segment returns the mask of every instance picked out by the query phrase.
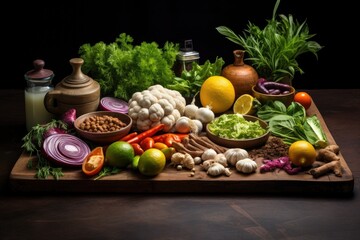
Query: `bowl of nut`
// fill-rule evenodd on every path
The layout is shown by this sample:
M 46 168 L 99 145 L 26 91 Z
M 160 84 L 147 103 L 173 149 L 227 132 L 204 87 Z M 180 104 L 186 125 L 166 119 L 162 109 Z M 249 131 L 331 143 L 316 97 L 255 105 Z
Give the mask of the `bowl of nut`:
M 122 113 L 107 111 L 96 111 L 94 112 L 86 113 L 76 118 L 74 125 L 77 134 L 83 139 L 88 140 L 97 144 L 105 145 L 120 140 L 121 138 L 129 133 L 132 127 L 132 119 L 129 115 Z

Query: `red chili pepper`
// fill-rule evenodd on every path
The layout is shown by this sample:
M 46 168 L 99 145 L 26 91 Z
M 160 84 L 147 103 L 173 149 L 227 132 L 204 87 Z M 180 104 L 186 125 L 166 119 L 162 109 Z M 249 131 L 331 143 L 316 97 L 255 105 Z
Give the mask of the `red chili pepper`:
M 132 143 L 131 146 L 133 147 L 135 155 L 143 155 L 141 154 L 145 152 L 144 151 L 140 145 L 141 144 L 136 143 Z
M 160 142 L 164 143 L 169 147 L 171 146 L 173 141 L 177 142 L 181 142 L 185 137 L 188 137 L 188 134 L 174 133 L 164 133 L 166 134 L 156 135 L 158 136 L 153 136 L 154 141 L 156 142 Z
M 153 138 L 151 137 L 147 137 L 145 138 L 140 142 L 140 146 L 141 146 L 143 150 L 146 150 L 153 147 L 155 142 Z
M 132 138 L 133 138 L 139 134 L 137 132 L 133 132 L 131 133 L 127 135 L 126 135 L 119 140 L 123 141 L 126 141 Z
M 127 141 L 127 142 L 132 143 L 140 143 L 143 139 L 147 137 L 151 137 L 155 135 L 158 132 L 162 130 L 166 126 L 163 124 L 159 124 L 141 133 L 137 134 L 138 135 L 128 140 Z

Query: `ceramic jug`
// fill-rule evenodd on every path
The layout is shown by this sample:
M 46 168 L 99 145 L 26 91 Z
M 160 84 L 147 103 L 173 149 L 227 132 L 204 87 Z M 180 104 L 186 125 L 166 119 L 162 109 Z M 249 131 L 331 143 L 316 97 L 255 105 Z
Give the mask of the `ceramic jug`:
M 75 108 L 76 110 L 77 116 L 90 112 L 97 111 L 100 100 L 100 87 L 99 83 L 83 73 L 81 67 L 84 62 L 83 58 L 73 58 L 69 60 L 73 70 L 71 74 L 65 78 L 55 86 L 54 90 L 48 92 L 45 96 L 44 103 L 47 110 L 52 113 L 57 115 L 61 115 L 71 108 Z

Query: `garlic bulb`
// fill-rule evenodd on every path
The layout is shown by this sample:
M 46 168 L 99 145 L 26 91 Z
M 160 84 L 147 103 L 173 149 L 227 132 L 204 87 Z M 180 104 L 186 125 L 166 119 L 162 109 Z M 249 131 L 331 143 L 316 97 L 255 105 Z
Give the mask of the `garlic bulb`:
M 218 176 L 223 174 L 230 177 L 231 173 L 230 169 L 225 167 L 219 163 L 215 162 L 207 169 L 207 174 L 211 176 Z
M 247 158 L 249 157 L 248 153 L 245 149 L 239 148 L 229 148 L 224 154 L 227 160 L 230 165 L 235 166 L 237 162 L 238 161 L 242 159 Z
M 211 159 L 214 159 L 217 154 L 217 153 L 214 149 L 210 148 L 208 149 L 206 149 L 201 156 L 201 159 L 204 161 Z
M 251 173 L 256 171 L 257 167 L 257 163 L 253 160 L 249 158 L 245 158 L 236 162 L 236 167 L 237 171 L 244 173 Z

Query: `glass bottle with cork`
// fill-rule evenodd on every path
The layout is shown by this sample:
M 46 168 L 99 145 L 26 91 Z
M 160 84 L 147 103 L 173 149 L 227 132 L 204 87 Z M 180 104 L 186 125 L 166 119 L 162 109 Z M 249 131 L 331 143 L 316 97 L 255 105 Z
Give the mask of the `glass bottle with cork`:
M 45 124 L 51 121 L 55 117 L 51 113 L 46 110 L 44 103 L 44 97 L 46 93 L 53 89 L 52 82 L 54 75 L 53 71 L 44 68 L 45 63 L 42 59 L 37 59 L 33 61 L 34 69 L 29 71 L 24 75 L 26 82 L 25 95 L 26 127 L 28 131 L 38 124 Z

